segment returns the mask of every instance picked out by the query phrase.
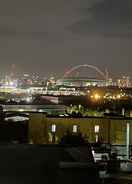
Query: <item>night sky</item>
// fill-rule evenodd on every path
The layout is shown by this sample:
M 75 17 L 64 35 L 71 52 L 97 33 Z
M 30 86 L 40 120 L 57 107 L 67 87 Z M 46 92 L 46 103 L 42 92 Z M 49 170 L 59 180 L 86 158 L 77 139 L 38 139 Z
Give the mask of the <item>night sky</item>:
M 52 74 L 62 75 L 67 69 L 78 64 L 90 64 L 97 65 L 102 70 L 107 67 L 111 76 L 119 76 L 126 73 L 132 77 L 132 0 L 0 0 L 0 64 L 1 62 L 0 72 L 8 72 L 10 68 L 11 64 L 15 63 L 17 72 L 37 72 L 44 76 Z

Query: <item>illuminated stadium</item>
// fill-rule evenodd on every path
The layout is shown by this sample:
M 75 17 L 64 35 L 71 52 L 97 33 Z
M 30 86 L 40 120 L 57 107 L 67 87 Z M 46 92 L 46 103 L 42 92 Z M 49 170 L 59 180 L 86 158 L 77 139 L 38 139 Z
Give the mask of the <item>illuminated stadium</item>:
M 85 64 L 83 65 L 78 65 L 73 67 L 65 73 L 63 77 L 60 79 L 56 81 L 56 85 L 59 86 L 68 86 L 66 87 L 71 86 L 79 87 L 96 86 L 106 86 L 106 82 L 108 78 L 108 72 L 103 72 L 98 68 L 97 67 L 92 65 Z M 80 76 L 81 71 L 79 71 L 85 68 L 85 69 L 89 69 L 91 70 L 84 75 L 89 75 L 90 71 L 91 71 L 97 74 L 99 76 L 95 78 Z M 78 76 L 74 75 L 76 74 L 77 71 Z

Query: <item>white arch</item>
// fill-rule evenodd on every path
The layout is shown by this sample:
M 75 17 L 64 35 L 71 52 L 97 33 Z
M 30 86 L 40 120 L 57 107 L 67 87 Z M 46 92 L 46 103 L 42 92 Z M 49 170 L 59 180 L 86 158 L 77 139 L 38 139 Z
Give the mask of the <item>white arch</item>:
M 86 64 L 81 64 L 83 65 L 78 65 L 73 67 L 69 70 L 67 70 L 69 71 L 65 73 L 63 77 L 64 79 L 66 77 L 74 71 L 77 70 L 82 67 L 87 67 L 92 69 L 93 70 L 94 70 L 102 76 L 100 77 L 102 77 L 106 80 L 107 79 L 107 75 L 101 71 L 98 67 L 92 65 Z

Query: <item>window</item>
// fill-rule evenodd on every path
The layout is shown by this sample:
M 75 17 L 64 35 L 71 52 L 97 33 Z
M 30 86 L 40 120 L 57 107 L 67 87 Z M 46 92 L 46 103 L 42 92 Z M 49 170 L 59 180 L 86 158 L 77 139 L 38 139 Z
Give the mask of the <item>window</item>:
M 96 135 L 95 136 L 96 142 L 100 141 L 99 140 L 99 134 L 98 136 L 99 132 L 99 128 L 100 129 L 99 125 L 95 125 L 94 127 L 94 131 Z
M 52 123 L 51 130 L 54 134 L 56 131 L 56 125 L 54 124 L 53 125 Z
M 95 125 L 94 130 L 95 133 L 99 133 L 99 127 L 100 129 L 99 125 Z
M 73 133 L 77 133 L 78 131 L 78 126 L 77 125 L 73 125 Z

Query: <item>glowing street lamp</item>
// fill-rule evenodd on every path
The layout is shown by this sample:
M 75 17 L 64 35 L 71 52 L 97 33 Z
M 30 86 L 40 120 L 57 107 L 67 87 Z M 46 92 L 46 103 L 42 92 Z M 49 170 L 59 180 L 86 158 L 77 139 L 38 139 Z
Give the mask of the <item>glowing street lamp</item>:
M 97 93 L 96 93 L 90 97 L 93 98 L 91 99 L 98 101 L 96 100 L 100 100 L 101 96 Z
M 96 100 L 100 99 L 100 95 L 99 94 L 95 94 L 94 96 L 95 100 Z
M 117 99 L 120 99 L 121 97 L 121 95 L 119 93 L 117 96 Z

